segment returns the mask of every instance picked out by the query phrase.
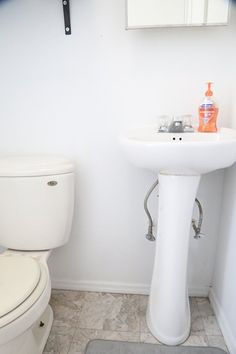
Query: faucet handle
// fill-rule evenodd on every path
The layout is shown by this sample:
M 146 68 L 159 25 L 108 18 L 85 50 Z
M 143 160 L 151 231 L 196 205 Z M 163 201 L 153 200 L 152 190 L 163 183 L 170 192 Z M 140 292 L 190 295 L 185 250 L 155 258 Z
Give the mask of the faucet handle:
M 182 116 L 183 120 L 183 128 L 184 132 L 194 132 L 193 121 L 193 116 L 189 114 L 187 114 Z
M 169 126 L 171 118 L 170 116 L 166 115 L 161 115 L 159 116 L 158 117 L 158 132 L 168 132 L 169 130 Z

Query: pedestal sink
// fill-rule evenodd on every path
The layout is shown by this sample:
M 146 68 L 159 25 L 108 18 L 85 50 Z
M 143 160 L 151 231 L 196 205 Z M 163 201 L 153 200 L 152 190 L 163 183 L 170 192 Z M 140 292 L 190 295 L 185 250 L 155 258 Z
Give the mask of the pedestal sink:
M 147 315 L 147 323 L 153 335 L 161 342 L 168 345 L 176 345 L 182 343 L 188 338 L 190 331 L 190 311 L 187 284 L 187 277 L 189 242 L 189 236 L 193 207 L 201 175 L 218 169 L 228 167 L 236 161 L 236 130 L 222 128 L 216 133 L 157 133 L 154 126 L 145 126 L 130 130 L 120 138 L 121 147 L 129 161 L 138 167 L 151 170 L 158 174 L 159 182 L 158 237 L 156 243 L 156 250 Z

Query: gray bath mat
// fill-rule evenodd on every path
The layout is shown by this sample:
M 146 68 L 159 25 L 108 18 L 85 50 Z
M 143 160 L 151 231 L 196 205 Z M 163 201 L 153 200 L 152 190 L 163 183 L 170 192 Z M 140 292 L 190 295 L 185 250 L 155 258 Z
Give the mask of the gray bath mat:
M 220 349 L 211 347 L 196 347 L 184 346 L 172 347 L 160 345 L 153 344 L 137 343 L 126 342 L 106 340 L 93 340 L 88 343 L 85 354 L 226 354 L 226 352 Z

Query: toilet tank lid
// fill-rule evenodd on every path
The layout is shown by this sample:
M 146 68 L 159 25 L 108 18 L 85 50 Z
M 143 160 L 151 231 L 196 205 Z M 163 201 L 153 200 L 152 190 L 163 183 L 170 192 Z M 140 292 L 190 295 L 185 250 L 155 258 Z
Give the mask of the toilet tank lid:
M 0 177 L 10 177 L 45 176 L 62 174 L 74 172 L 74 163 L 70 160 L 66 158 L 62 157 L 55 156 L 41 155 L 34 155 L 30 156 L 6 156 L 0 157 Z

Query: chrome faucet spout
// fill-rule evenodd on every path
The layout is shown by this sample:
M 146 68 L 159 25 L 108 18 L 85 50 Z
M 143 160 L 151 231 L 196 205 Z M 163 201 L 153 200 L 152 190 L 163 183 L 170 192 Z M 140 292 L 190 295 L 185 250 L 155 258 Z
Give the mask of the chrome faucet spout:
M 168 131 L 172 133 L 180 133 L 184 132 L 183 122 L 180 120 L 175 120 L 170 124 L 169 129 Z
M 182 116 L 172 118 L 172 120 L 168 122 L 167 123 L 166 118 L 159 126 L 158 132 L 161 133 L 177 133 L 194 132 L 194 129 L 192 124 L 191 117 L 190 115 L 184 115 Z

